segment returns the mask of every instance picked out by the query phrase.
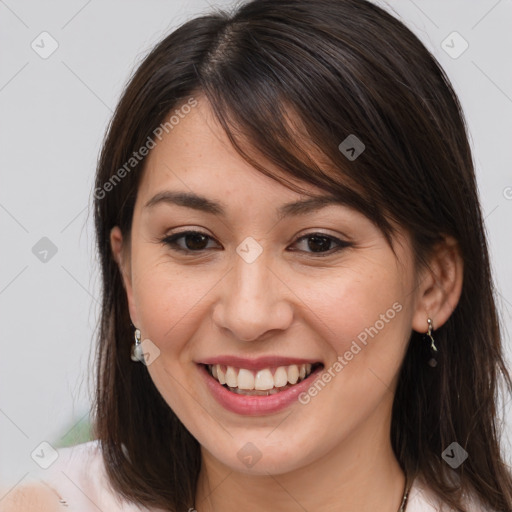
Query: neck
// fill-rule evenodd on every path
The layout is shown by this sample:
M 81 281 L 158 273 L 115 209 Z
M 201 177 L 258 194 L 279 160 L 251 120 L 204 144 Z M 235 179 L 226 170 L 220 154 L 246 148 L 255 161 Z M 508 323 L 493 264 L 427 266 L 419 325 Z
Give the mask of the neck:
M 389 434 L 389 421 L 383 423 L 380 415 L 380 428 L 370 421 L 361 426 L 333 450 L 308 465 L 284 474 L 252 475 L 233 471 L 202 449 L 202 464 L 197 487 L 196 506 L 197 512 L 227 512 L 243 510 L 249 512 L 278 509 L 283 512 L 296 511 L 300 509 L 322 512 L 397 512 L 401 504 L 405 483 L 405 476 L 392 450 Z

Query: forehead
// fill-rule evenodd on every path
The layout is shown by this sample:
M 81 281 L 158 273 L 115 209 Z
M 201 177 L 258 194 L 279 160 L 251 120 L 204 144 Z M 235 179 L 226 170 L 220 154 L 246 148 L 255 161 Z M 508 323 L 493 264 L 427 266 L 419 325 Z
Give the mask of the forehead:
M 171 201 L 160 201 L 169 204 L 194 205 L 195 210 L 207 211 L 221 220 L 225 217 L 228 225 L 246 230 L 258 229 L 267 224 L 271 229 L 285 216 L 306 218 L 309 213 L 315 213 L 315 220 L 340 221 L 374 237 L 383 235 L 380 229 L 352 199 L 354 195 L 361 198 L 361 192 L 354 189 L 349 180 L 339 176 L 337 181 L 342 181 L 348 192 L 343 192 L 338 188 L 331 193 L 310 183 L 298 179 L 290 173 L 286 173 L 259 153 L 254 152 L 250 155 L 269 172 L 299 186 L 303 193 L 286 186 L 255 168 L 239 154 L 230 141 L 207 101 L 200 96 L 197 106 L 185 115 L 158 141 L 147 157 L 137 194 L 134 215 L 150 226 L 153 212 L 159 211 L 158 218 L 168 219 L 167 210 L 148 206 L 161 195 L 175 196 Z M 179 215 L 181 219 L 192 218 L 193 209 L 181 209 Z M 394 225 L 394 237 L 400 237 L 400 226 Z M 317 161 L 322 165 L 322 156 Z M 307 147 L 306 139 L 303 147 Z M 200 204 L 205 207 L 196 208 Z
M 238 202 L 244 204 L 248 207 L 259 198 L 270 204 L 274 204 L 308 197 L 290 189 L 255 169 L 233 149 L 227 136 L 215 117 L 207 101 L 200 98 L 197 105 L 179 120 L 168 133 L 164 132 L 160 141 L 156 139 L 156 145 L 150 152 L 146 160 L 142 178 L 139 187 L 138 196 L 145 202 L 158 192 L 170 189 L 211 197 L 215 197 L 224 203 Z M 308 183 L 298 181 L 287 174 L 286 179 L 298 184 L 311 195 L 325 195 L 324 191 Z M 282 175 L 282 171 L 259 155 L 258 160 L 275 175 Z

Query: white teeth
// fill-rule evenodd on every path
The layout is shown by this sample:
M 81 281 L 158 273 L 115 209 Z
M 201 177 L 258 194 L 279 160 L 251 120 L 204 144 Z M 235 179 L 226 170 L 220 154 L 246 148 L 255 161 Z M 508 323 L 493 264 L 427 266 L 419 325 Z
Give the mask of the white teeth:
M 312 364 L 308 363 L 307 364 L 283 366 L 278 367 L 274 370 L 271 368 L 267 368 L 257 371 L 216 364 L 209 366 L 212 376 L 223 385 L 225 384 L 231 388 L 236 388 L 241 391 L 273 391 L 277 392 L 289 384 L 293 385 L 307 377 L 311 372 Z
M 290 365 L 288 368 L 288 381 L 290 384 L 294 384 L 298 381 L 299 375 L 299 371 L 297 365 Z
M 264 369 L 257 372 L 254 382 L 254 386 L 256 390 L 269 390 L 275 387 L 274 379 L 270 370 L 268 369 Z M 239 371 L 242 372 L 242 370 Z
M 274 376 L 274 385 L 277 387 L 282 387 L 286 385 L 288 381 L 288 376 L 286 368 L 281 366 L 277 368 L 275 373 Z
M 240 369 L 238 375 L 238 383 L 237 387 L 240 389 L 251 390 L 255 388 L 255 378 L 252 372 L 248 370 L 244 369 Z M 256 387 L 257 390 L 261 388 Z M 271 386 L 273 388 L 273 382 Z
M 228 366 L 226 372 L 225 376 L 226 380 L 226 384 L 230 387 L 238 387 L 238 382 L 237 373 L 234 367 Z

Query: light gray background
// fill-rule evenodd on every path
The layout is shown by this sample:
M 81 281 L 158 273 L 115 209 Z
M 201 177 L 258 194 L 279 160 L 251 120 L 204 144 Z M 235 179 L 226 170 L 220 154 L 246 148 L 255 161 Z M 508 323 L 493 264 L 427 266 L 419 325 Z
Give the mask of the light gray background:
M 137 0 L 50 0 L 42 3 L 34 0 L 0 0 L 0 131 L 0 166 L 1 180 L 0 197 L 1 249 L 0 282 L 1 341 L 0 374 L 0 482 L 14 484 L 37 467 L 29 455 L 42 441 L 57 443 L 64 434 L 72 432 L 87 415 L 93 382 L 90 351 L 98 312 L 99 289 L 90 203 L 95 165 L 103 134 L 122 89 L 136 64 L 157 41 L 191 16 L 210 9 L 206 0 L 181 1 Z M 512 317 L 511 225 L 512 215 L 512 69 L 509 62 L 512 48 L 512 1 L 508 0 L 399 0 L 392 3 L 395 14 L 405 22 L 440 60 L 460 97 L 468 119 L 495 272 L 509 360 Z M 455 30 L 470 44 L 467 50 L 456 59 L 446 53 L 440 45 Z M 51 56 L 44 60 L 31 47 L 32 40 L 41 45 L 39 34 L 48 31 L 60 46 Z M 48 237 L 59 251 L 44 264 L 32 253 L 32 248 L 42 237 Z M 507 454 L 511 454 L 512 417 L 509 413 L 506 426 Z M 460 48 L 461 40 L 448 40 L 452 53 Z M 232 1 L 211 2 L 218 6 L 232 5 Z

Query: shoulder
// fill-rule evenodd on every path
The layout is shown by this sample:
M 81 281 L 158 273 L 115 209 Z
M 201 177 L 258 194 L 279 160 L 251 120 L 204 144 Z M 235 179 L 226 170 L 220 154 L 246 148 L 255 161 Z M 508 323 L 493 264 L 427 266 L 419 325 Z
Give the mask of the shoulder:
M 457 512 L 444 503 L 430 487 L 422 475 L 418 475 L 414 480 L 411 486 L 409 494 L 408 501 L 406 508 L 406 512 Z M 464 502 L 467 512 L 497 512 L 484 506 L 476 496 L 466 496 Z
M 61 510 L 62 505 L 59 501 L 59 497 L 53 489 L 42 483 L 34 483 L 17 486 L 11 490 L 6 492 L 5 496 L 0 500 L 0 512 L 20 512 L 24 511 L 39 512 L 56 512 Z
M 110 486 L 106 473 L 99 441 L 95 440 L 69 447 L 57 449 L 57 458 L 53 464 L 46 469 L 39 469 L 33 472 L 28 479 L 28 483 L 18 486 L 7 495 L 0 503 L 0 512 L 31 511 L 37 512 L 87 510 L 103 510 L 111 512 L 139 512 L 146 509 L 124 501 Z

